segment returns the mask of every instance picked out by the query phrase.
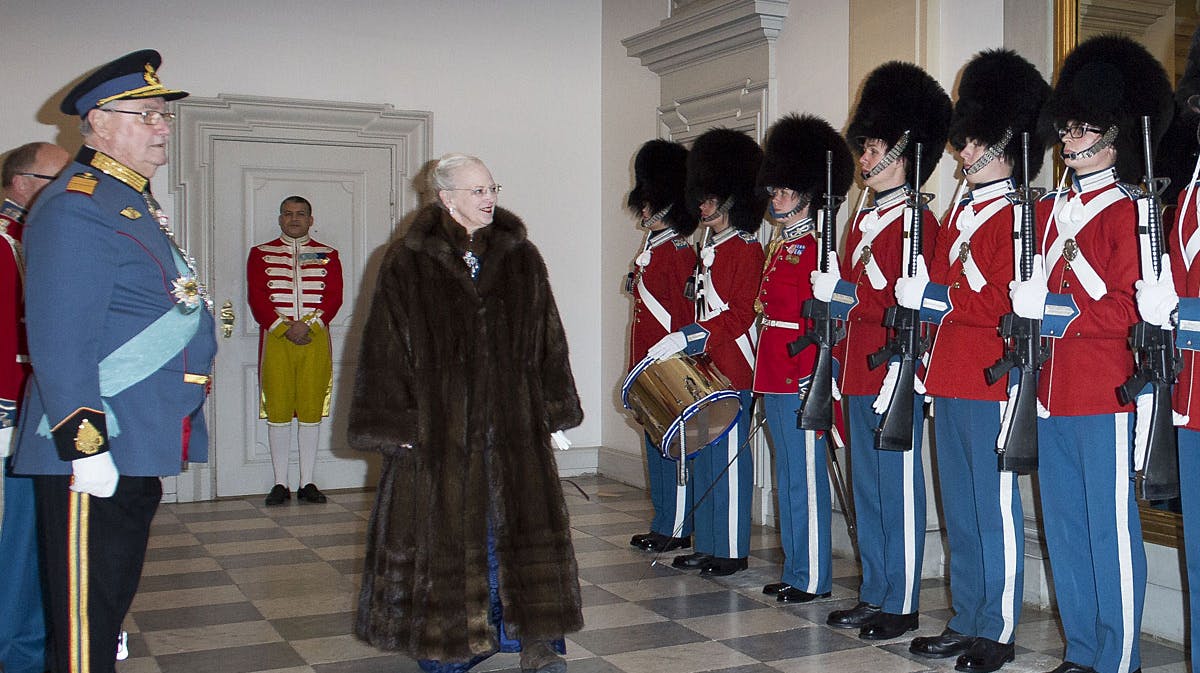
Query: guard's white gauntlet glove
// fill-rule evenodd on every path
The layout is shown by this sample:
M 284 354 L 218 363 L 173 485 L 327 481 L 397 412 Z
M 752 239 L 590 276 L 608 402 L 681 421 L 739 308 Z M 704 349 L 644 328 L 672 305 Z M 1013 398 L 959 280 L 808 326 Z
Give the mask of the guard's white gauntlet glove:
M 1173 329 L 1171 317 L 1178 307 L 1179 298 L 1175 290 L 1170 262 L 1168 255 L 1163 255 L 1161 269 L 1158 280 L 1154 281 L 1138 280 L 1135 284 L 1137 306 L 1139 313 L 1146 322 L 1168 330 Z
M 70 487 L 72 491 L 84 493 L 97 497 L 106 498 L 111 497 L 115 492 L 119 478 L 119 474 L 110 452 L 105 452 L 71 461 L 73 475 Z

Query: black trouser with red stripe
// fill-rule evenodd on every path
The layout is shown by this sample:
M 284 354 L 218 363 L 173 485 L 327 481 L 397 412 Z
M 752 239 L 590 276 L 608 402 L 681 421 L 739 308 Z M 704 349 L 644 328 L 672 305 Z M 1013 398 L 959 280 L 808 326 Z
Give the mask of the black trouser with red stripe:
M 163 491 L 159 477 L 120 477 L 115 495 L 106 499 L 69 491 L 70 475 L 34 477 L 43 573 L 46 582 L 45 603 L 47 619 L 47 666 L 51 673 L 112 673 L 121 625 L 135 595 L 140 578 L 152 521 Z

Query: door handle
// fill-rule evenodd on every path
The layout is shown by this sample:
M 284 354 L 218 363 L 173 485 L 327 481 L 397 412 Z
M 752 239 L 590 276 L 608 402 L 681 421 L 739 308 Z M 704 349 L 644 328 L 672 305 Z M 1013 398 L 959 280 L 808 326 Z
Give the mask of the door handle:
M 219 315 L 223 337 L 227 339 L 231 338 L 235 321 L 235 315 L 232 302 L 231 300 L 227 300 L 222 304 Z

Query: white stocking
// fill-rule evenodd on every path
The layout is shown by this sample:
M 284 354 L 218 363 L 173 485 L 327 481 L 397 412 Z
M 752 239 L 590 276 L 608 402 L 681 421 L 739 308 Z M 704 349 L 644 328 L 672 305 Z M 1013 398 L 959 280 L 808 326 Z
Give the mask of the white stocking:
M 310 483 L 315 483 L 314 474 L 320 427 L 319 423 L 312 424 L 300 422 L 298 432 L 298 440 L 300 460 L 300 486 L 302 487 Z
M 271 454 L 275 483 L 289 486 L 288 477 L 288 468 L 292 425 L 289 421 L 287 424 L 278 424 L 268 423 L 268 440 Z

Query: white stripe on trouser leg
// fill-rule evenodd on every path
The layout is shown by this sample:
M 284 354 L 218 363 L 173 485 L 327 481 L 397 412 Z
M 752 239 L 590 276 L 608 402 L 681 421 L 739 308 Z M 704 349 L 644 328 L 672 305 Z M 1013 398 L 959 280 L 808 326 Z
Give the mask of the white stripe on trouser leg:
M 903 452 L 903 475 L 904 483 L 903 487 L 904 497 L 903 508 L 904 548 L 905 592 L 902 614 L 911 614 L 914 597 L 914 585 L 913 581 L 916 551 L 915 546 L 916 530 L 914 496 L 914 452 L 918 450 L 915 445 L 912 449 Z
M 804 589 L 809 593 L 816 593 L 820 576 L 820 532 L 818 528 L 817 503 L 816 464 L 815 456 L 816 442 L 815 431 L 804 431 L 804 444 L 807 498 L 806 506 L 808 559 L 808 584 Z
M 687 485 L 679 485 L 677 480 L 675 483 L 675 503 L 674 518 L 672 524 L 672 537 L 680 537 L 685 525 L 685 518 L 689 505 L 687 494 Z M 688 460 L 687 456 L 681 455 L 679 460 L 684 461 Z
M 1115 426 L 1116 452 L 1114 480 L 1114 508 L 1121 590 L 1121 608 L 1122 630 L 1121 659 L 1118 668 L 1119 673 L 1128 673 L 1134 640 L 1138 635 L 1133 628 L 1134 616 L 1133 579 L 1131 544 L 1129 537 L 1128 507 L 1130 480 L 1130 467 L 1129 422 L 1130 414 L 1126 412 L 1115 414 Z
M 740 422 L 735 423 L 728 436 L 726 461 L 728 466 L 726 473 L 728 488 L 728 505 L 727 518 L 728 552 L 733 559 L 739 557 L 737 544 L 738 536 L 739 518 L 738 513 L 739 509 L 738 456 Z
M 1015 626 L 1014 619 L 1014 597 L 1017 569 L 1015 522 L 1012 509 L 1015 482 L 1013 472 L 999 471 L 999 510 L 1001 515 L 1003 542 L 1004 583 L 1001 601 L 1002 630 L 998 638 L 998 642 L 1005 643 L 1011 640 Z

